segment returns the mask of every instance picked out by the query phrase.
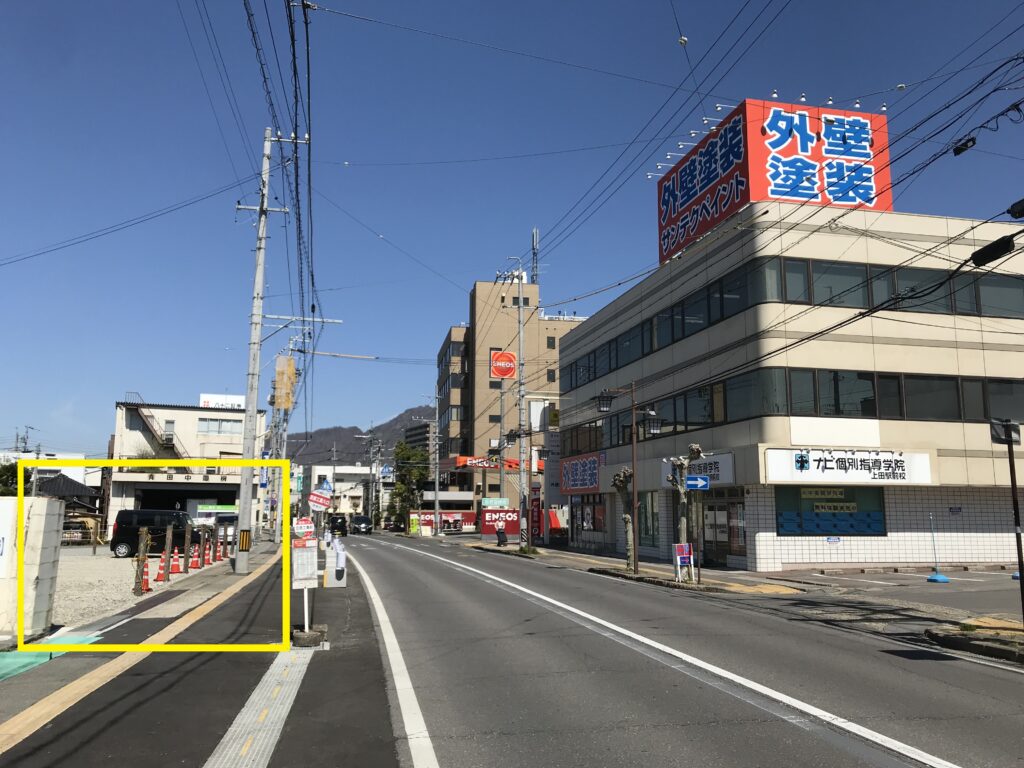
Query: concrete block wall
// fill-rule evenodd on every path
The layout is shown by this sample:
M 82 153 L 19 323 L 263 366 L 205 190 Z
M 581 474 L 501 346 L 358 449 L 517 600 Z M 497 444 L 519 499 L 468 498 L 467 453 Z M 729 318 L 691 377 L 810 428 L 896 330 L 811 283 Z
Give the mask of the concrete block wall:
M 776 536 L 774 490 L 772 486 L 752 486 L 747 489 L 745 510 L 746 516 L 749 570 L 772 571 L 821 565 L 931 565 L 934 559 L 929 511 L 934 519 L 936 544 L 940 564 L 1011 563 L 1016 559 L 1010 489 L 939 486 L 921 487 L 890 487 L 884 489 L 887 536 L 839 536 L 839 542 L 829 543 L 825 536 Z
M 56 499 L 40 498 L 26 498 L 25 587 L 24 597 L 25 633 L 26 640 L 47 633 L 51 624 L 64 517 L 64 502 Z M 0 644 L 9 646 L 16 644 L 17 568 L 17 500 L 13 497 L 0 498 L 0 594 Z

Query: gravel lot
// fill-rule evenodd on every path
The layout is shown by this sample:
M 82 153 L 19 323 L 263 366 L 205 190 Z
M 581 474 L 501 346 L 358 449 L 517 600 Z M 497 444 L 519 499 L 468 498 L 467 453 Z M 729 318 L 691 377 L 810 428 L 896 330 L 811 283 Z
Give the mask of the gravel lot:
M 61 546 L 57 584 L 52 622 L 56 625 L 77 626 L 119 612 L 141 600 L 131 593 L 134 580 L 134 558 L 116 559 L 106 547 L 98 547 L 94 557 L 91 546 Z M 150 579 L 155 579 L 158 560 L 150 559 Z

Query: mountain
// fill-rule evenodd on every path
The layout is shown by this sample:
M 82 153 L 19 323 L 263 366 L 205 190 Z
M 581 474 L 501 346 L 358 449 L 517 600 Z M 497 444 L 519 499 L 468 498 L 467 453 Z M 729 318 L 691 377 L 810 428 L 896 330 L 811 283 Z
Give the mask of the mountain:
M 359 437 L 369 434 L 358 427 L 339 427 L 322 428 L 308 433 L 291 433 L 288 437 L 288 458 L 300 464 L 331 464 L 332 444 L 335 448 L 336 464 L 368 464 L 367 445 L 369 441 Z M 385 458 L 390 455 L 396 443 L 404 438 L 405 429 L 416 423 L 414 418 L 434 418 L 433 406 L 417 406 L 404 411 L 389 421 L 373 427 L 374 437 L 383 442 Z

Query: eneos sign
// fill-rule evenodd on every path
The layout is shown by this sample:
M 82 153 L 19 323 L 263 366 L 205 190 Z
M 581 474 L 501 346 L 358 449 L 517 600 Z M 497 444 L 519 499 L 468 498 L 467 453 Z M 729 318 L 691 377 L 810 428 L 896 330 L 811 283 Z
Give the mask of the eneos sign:
M 509 379 L 515 378 L 517 361 L 515 353 L 507 351 L 492 350 L 490 354 L 490 378 Z
M 746 99 L 658 182 L 659 262 L 665 262 L 751 201 L 773 200 L 827 206 L 891 210 L 892 203 L 886 115 Z
M 497 509 L 483 509 L 481 513 L 482 518 L 481 523 L 481 532 L 486 535 L 495 535 L 496 531 L 496 523 L 500 521 L 504 522 L 506 534 L 511 538 L 518 535 L 520 527 L 519 510 Z

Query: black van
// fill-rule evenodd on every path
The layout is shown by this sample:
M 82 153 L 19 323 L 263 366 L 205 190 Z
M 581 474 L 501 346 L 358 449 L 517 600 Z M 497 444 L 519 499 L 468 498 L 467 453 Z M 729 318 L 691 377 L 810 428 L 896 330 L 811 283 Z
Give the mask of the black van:
M 172 547 L 177 546 L 182 553 L 186 554 L 184 545 L 185 527 L 190 520 L 186 512 L 179 510 L 153 510 L 131 509 L 117 512 L 109 549 L 119 558 L 130 557 L 137 553 L 140 527 L 146 526 L 151 538 L 150 553 L 158 553 L 164 549 L 167 525 L 173 525 Z M 193 544 L 199 545 L 201 533 L 193 527 L 191 537 Z

